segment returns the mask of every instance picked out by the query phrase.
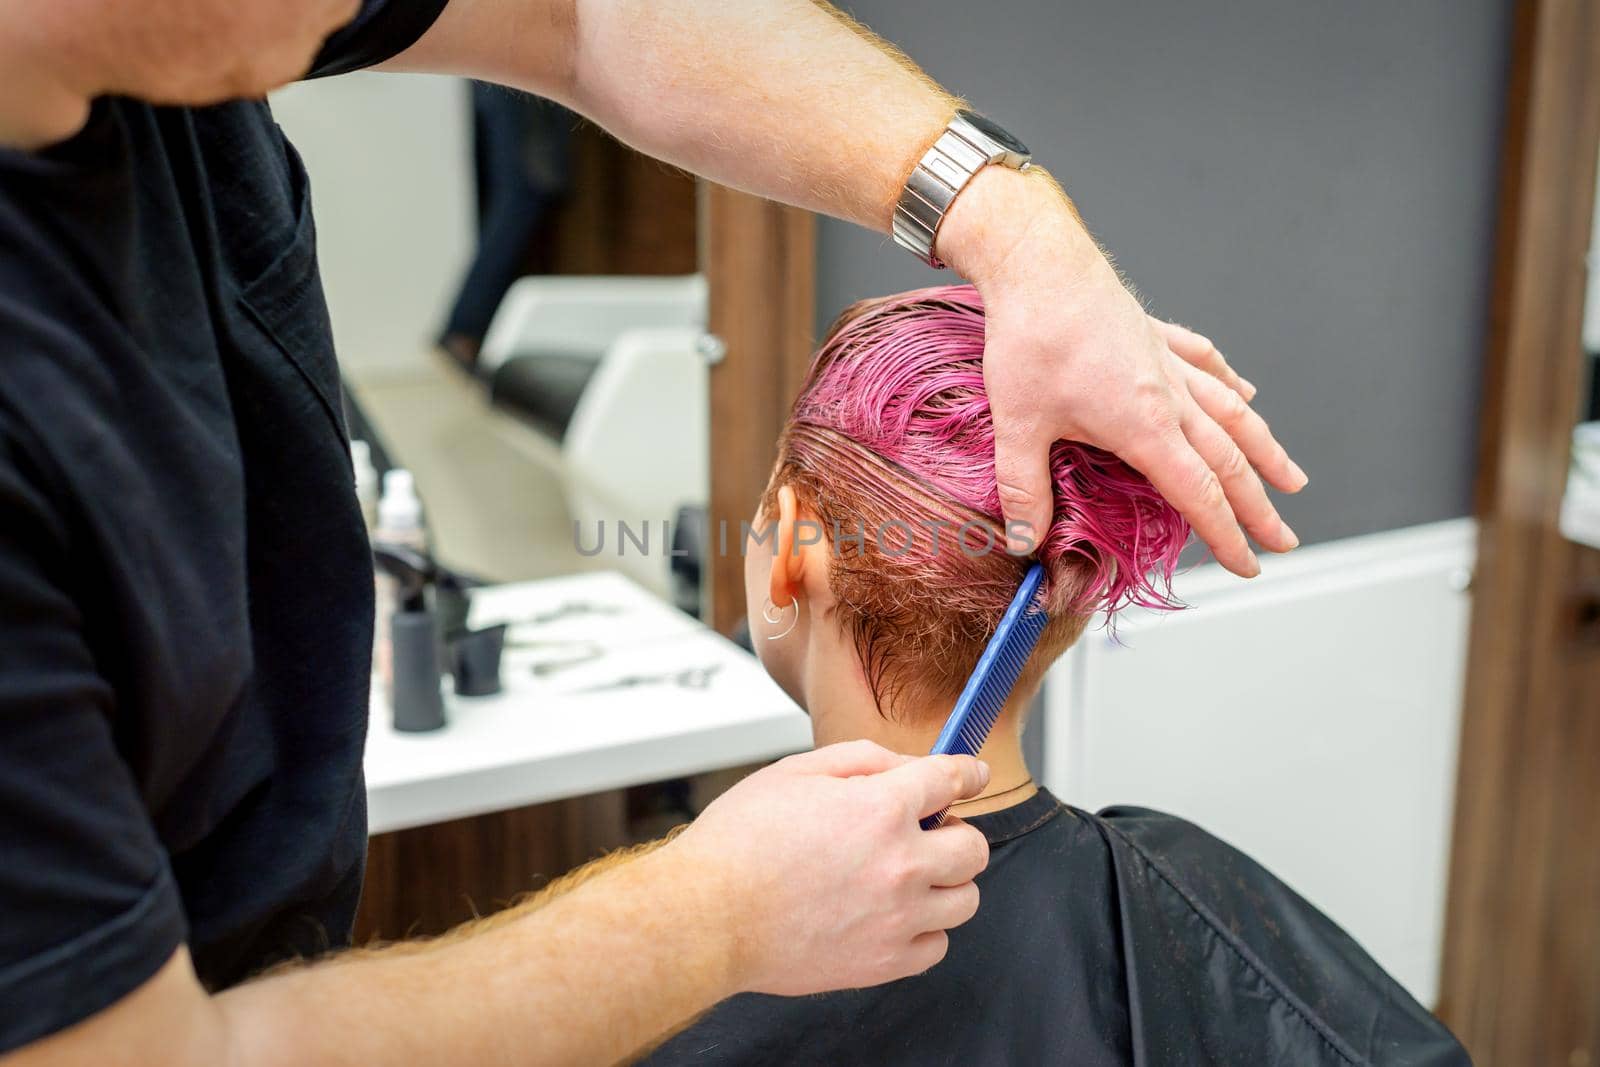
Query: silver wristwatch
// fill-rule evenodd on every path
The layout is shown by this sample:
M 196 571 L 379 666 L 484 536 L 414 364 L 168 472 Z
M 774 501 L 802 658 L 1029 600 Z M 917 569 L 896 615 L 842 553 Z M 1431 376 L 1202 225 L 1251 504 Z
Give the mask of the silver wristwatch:
M 938 230 L 952 203 L 971 179 L 987 165 L 998 164 L 1017 170 L 1026 170 L 1031 162 L 1030 150 L 1007 131 L 979 114 L 962 108 L 920 160 L 905 183 L 894 214 L 892 229 L 894 241 L 934 268 L 945 266 L 933 252 Z

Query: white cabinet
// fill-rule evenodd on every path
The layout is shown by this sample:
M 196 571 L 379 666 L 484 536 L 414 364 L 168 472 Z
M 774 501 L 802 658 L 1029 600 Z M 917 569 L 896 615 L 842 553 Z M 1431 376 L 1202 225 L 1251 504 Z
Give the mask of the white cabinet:
M 1134 612 L 1119 620 L 1119 642 L 1094 629 L 1053 669 L 1046 688 L 1045 780 L 1064 799 L 1086 809 L 1130 803 L 1182 815 L 1248 852 L 1346 928 L 1423 1003 L 1431 1005 L 1436 995 L 1469 607 L 1468 583 L 1476 534 L 1468 519 L 1305 548 L 1286 558 L 1265 560 L 1263 576 L 1247 583 L 1210 566 L 1180 577 L 1176 589 L 1192 607 L 1166 617 Z

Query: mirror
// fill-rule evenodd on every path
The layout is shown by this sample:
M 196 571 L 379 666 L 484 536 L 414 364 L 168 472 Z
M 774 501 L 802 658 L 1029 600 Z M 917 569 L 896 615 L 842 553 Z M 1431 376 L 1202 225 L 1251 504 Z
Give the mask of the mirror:
M 287 87 L 271 100 L 276 116 L 304 158 L 315 200 L 320 260 L 342 368 L 351 436 L 368 441 L 377 468 L 400 467 L 413 474 L 432 554 L 447 568 L 486 583 L 519 582 L 601 570 L 619 571 L 655 596 L 703 616 L 709 582 L 697 556 L 680 545 L 683 513 L 704 512 L 709 500 L 710 378 L 708 284 L 697 271 L 697 189 L 691 177 L 633 152 L 570 113 L 510 91 L 449 78 L 364 73 Z M 500 810 L 475 798 L 470 819 L 414 814 L 398 821 L 370 798 L 373 783 L 392 783 L 434 758 L 425 733 L 393 731 L 369 734 L 369 812 L 375 821 L 357 939 L 440 932 L 604 850 L 656 835 L 738 778 L 738 770 Z M 505 677 L 525 673 L 582 661 L 595 653 L 548 648 L 594 632 L 595 618 L 537 632 L 521 650 L 507 643 Z M 562 595 L 554 611 L 608 608 Z M 389 743 L 374 757 L 370 737 Z M 475 710 L 492 715 L 495 697 Z
M 470 576 L 502 583 L 598 569 L 620 570 L 654 593 L 699 613 L 699 594 L 670 550 L 682 509 L 704 509 L 708 493 L 705 283 L 697 272 L 695 185 L 691 177 L 634 153 L 570 112 L 527 95 L 459 79 L 369 74 L 291 86 L 273 97 L 274 112 L 306 160 L 316 204 L 323 275 L 345 380 L 352 436 L 369 439 L 377 464 L 411 470 L 425 512 L 429 541 L 441 563 Z

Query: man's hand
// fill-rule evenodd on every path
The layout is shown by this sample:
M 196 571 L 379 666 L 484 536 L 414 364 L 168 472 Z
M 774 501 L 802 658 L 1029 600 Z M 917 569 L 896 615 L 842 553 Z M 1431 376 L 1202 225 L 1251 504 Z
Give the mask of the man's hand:
M 734 981 L 739 989 L 790 995 L 873 985 L 925 971 L 943 958 L 948 946 L 946 930 L 970 919 L 979 905 L 973 878 L 987 865 L 988 847 L 981 833 L 953 818 L 932 832 L 919 830 L 918 819 L 980 792 L 989 778 L 986 766 L 969 757 L 905 757 L 867 741 L 854 741 L 793 756 L 747 778 L 717 800 L 661 855 L 680 852 L 692 871 L 714 884 L 724 927 L 733 936 Z
M 1186 329 L 1148 317 L 1083 228 L 1066 197 L 1047 176 L 992 167 L 979 174 L 955 202 L 940 232 L 937 252 L 976 284 L 984 296 L 988 329 L 984 374 L 995 419 L 997 475 L 1008 531 L 1014 521 L 1027 524 L 1038 542 L 1052 519 L 1047 457 L 1051 443 L 1064 437 L 1112 451 L 1140 471 L 1187 519 L 1225 567 L 1248 578 L 1260 569 L 1243 532 L 1271 551 L 1288 551 L 1299 543 L 1267 497 L 1262 479 L 1289 493 L 1305 486 L 1306 477 L 1247 404 L 1256 390 L 1237 376 L 1210 342 Z M 1026 551 L 1026 537 L 1012 547 Z

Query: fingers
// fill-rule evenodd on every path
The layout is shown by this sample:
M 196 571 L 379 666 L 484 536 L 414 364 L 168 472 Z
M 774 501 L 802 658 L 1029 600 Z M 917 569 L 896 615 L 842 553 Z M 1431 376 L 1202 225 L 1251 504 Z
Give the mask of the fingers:
M 980 893 L 977 886 L 971 883 L 957 887 L 933 889 L 924 918 L 929 929 L 912 938 L 901 958 L 901 977 L 923 973 L 938 964 L 947 955 L 949 943 L 947 931 L 972 919 L 980 905 Z
M 1255 577 L 1260 571 L 1259 561 L 1251 550 L 1217 475 L 1192 443 L 1178 423 L 1153 431 L 1123 452 L 1123 458 L 1146 477 L 1156 489 L 1188 521 L 1198 537 L 1210 548 L 1218 562 L 1228 570 L 1243 577 Z M 1192 398 L 1183 397 L 1187 407 L 1195 407 Z
M 801 773 L 847 777 L 878 774 L 911 762 L 918 758 L 894 752 L 865 738 L 833 744 L 807 752 L 787 757 L 781 762 Z
M 1268 497 L 1261 479 L 1234 440 L 1195 402 L 1185 404 L 1181 425 L 1192 446 L 1220 480 L 1233 514 L 1246 531 L 1261 545 L 1272 551 L 1287 552 L 1298 544 L 1298 539 L 1283 521 Z
M 969 883 L 986 868 L 989 857 L 989 846 L 982 833 L 959 819 L 951 817 L 938 827 L 923 834 L 919 845 L 930 855 L 928 871 L 931 885 L 940 888 L 959 887 Z
M 1257 391 L 1255 387 L 1236 373 L 1213 343 L 1207 338 L 1176 323 L 1168 322 L 1152 317 L 1152 321 L 1172 352 L 1188 364 L 1212 376 L 1247 401 L 1253 400 Z
M 948 951 L 948 935 L 942 930 L 925 932 L 912 940 L 903 958 L 903 966 L 900 973 L 894 977 L 907 977 L 925 972 L 941 962 Z
M 925 920 L 930 931 L 945 931 L 964 924 L 974 917 L 980 905 L 980 892 L 978 886 L 970 882 L 964 885 L 932 890 Z
M 1049 469 L 1049 454 L 1052 443 L 1048 436 L 1024 431 L 1012 420 L 1002 417 L 998 412 L 994 414 L 996 479 L 1005 525 L 1008 552 L 1018 555 L 1031 555 L 1042 540 L 1052 521 L 1053 499 Z
M 1264 419 L 1235 393 L 1231 392 L 1214 378 L 1194 370 L 1188 370 L 1185 377 L 1190 394 L 1203 411 L 1231 438 L 1251 464 L 1271 485 L 1285 492 L 1297 492 L 1307 484 L 1307 477 L 1273 436 Z
M 916 819 L 942 811 L 957 801 L 976 796 L 989 782 L 989 767 L 971 756 L 938 755 L 917 758 L 886 772 L 882 780 L 902 798 L 910 817 Z

